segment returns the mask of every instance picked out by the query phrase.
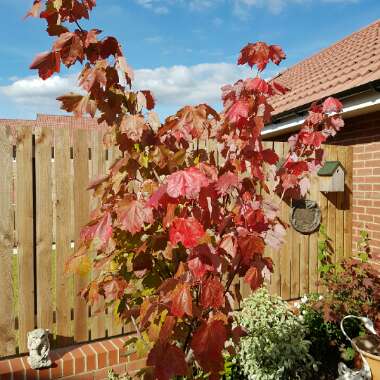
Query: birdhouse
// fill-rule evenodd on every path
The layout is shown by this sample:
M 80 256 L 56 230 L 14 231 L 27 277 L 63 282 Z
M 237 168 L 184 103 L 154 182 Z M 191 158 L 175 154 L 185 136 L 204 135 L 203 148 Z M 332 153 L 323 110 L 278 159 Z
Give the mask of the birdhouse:
M 320 188 L 320 192 L 343 192 L 345 188 L 345 175 L 346 171 L 340 161 L 326 161 L 324 165 L 318 172 Z

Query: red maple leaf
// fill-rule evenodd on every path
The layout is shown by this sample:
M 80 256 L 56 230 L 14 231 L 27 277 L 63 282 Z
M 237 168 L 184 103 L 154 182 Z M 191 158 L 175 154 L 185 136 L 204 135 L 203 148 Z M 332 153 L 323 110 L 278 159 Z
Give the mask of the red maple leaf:
M 145 223 L 151 224 L 154 221 L 153 216 L 152 209 L 146 206 L 142 201 L 137 200 L 123 199 L 116 207 L 117 219 L 121 229 L 128 231 L 132 234 L 139 232 L 143 229 Z
M 238 65 L 242 65 L 247 63 L 252 68 L 255 64 L 259 71 L 263 71 L 267 65 L 270 60 L 277 65 L 286 57 L 283 51 L 280 46 L 276 45 L 272 45 L 270 46 L 263 42 L 258 42 L 254 43 L 250 43 L 244 47 L 241 51 L 238 61 Z
M 271 83 L 273 87 L 273 88 L 276 92 L 280 94 L 284 94 L 291 90 L 290 89 L 286 87 L 275 81 L 272 81 Z
M 265 247 L 264 242 L 262 237 L 257 234 L 253 233 L 246 233 L 245 230 L 242 236 L 238 236 L 238 244 L 242 258 L 242 263 L 245 265 L 251 265 L 253 258 L 257 255 L 262 255 Z
M 59 50 L 61 56 L 62 62 L 68 67 L 72 66 L 77 60 L 82 63 L 84 56 L 83 44 L 82 40 L 77 32 L 65 32 L 67 33 L 62 33 L 59 37 L 55 42 L 53 46 L 53 50 L 58 52 Z
M 111 280 L 104 282 L 102 286 L 103 288 L 104 293 L 104 297 L 106 301 L 112 301 L 123 298 L 124 292 L 127 287 L 129 285 L 123 277 L 115 277 L 117 278 L 112 278 Z
M 201 303 L 204 308 L 219 308 L 225 305 L 225 301 L 224 293 L 225 289 L 219 279 L 215 278 L 211 278 L 202 283 L 201 296 Z
M 194 107 L 192 106 L 186 106 L 181 109 L 174 115 L 167 118 L 164 125 L 159 132 L 160 137 L 167 133 L 173 135 L 178 142 L 182 139 L 190 141 L 195 138 L 199 138 L 203 136 L 205 132 L 211 128 L 210 120 L 219 120 L 219 114 L 212 108 L 206 104 L 200 104 Z
M 213 259 L 214 257 L 209 248 L 205 243 L 194 248 L 187 263 L 189 268 L 196 280 L 201 280 L 206 273 L 214 271 Z
M 283 225 L 279 223 L 278 223 L 274 225 L 272 229 L 270 229 L 266 232 L 265 241 L 269 246 L 275 250 L 279 250 L 285 241 L 286 231 Z
M 98 85 L 102 87 L 106 85 L 107 81 L 106 72 L 106 61 L 98 61 L 93 67 L 87 63 L 80 74 L 79 79 L 79 85 L 86 91 L 90 92 L 94 85 Z
M 202 187 L 206 187 L 209 185 L 209 181 L 199 168 L 191 167 L 190 168 L 176 172 L 167 177 L 167 193 L 170 197 L 175 198 L 182 196 L 184 196 L 191 199 L 196 197 L 199 193 Z
M 248 118 L 249 110 L 249 104 L 247 101 L 243 100 L 239 100 L 235 102 L 234 102 L 227 112 L 226 115 L 230 122 L 233 123 L 237 123 L 242 119 L 244 120 Z
M 279 45 L 271 45 L 270 48 L 270 52 L 269 56 L 272 61 L 277 65 L 279 65 L 281 61 L 285 59 L 286 57 L 285 53 Z
M 41 3 L 42 0 L 34 0 L 33 4 L 31 8 L 27 13 L 24 18 L 31 17 L 38 17 L 40 13 Z
M 195 247 L 199 244 L 199 240 L 204 236 L 205 232 L 201 223 L 196 219 L 191 217 L 189 218 L 175 218 L 170 229 L 169 234 L 170 240 L 172 244 L 176 245 L 179 241 L 187 248 L 191 248 Z
M 89 95 L 84 96 L 72 93 L 68 94 L 58 97 L 57 96 L 57 100 L 62 102 L 61 107 L 64 110 L 68 112 L 73 112 L 76 117 L 80 117 L 84 114 L 88 114 L 94 117 L 96 113 L 97 107 L 96 101 L 92 99 Z
M 158 380 L 169 380 L 174 378 L 178 376 L 186 376 L 188 373 L 188 369 L 186 361 L 184 352 L 174 344 L 163 343 L 159 340 L 154 346 L 149 353 L 147 360 L 147 365 L 154 367 L 154 378 Z
M 288 161 L 282 166 L 288 170 L 288 172 L 296 176 L 299 176 L 305 172 L 309 171 L 308 170 L 308 166 L 306 161 L 301 160 L 299 161 Z
M 147 124 L 146 126 L 145 120 L 143 116 L 138 114 L 134 115 L 129 114 L 124 117 L 121 123 L 120 128 L 121 132 L 125 133 L 129 139 L 136 142 L 140 141 L 144 130 L 147 129 Z
M 52 76 L 55 72 L 58 73 L 60 72 L 60 52 L 45 52 L 37 55 L 30 66 L 30 69 L 37 69 L 39 73 L 41 79 L 45 80 Z
M 215 187 L 217 191 L 220 195 L 225 195 L 230 189 L 234 188 L 238 188 L 239 184 L 238 174 L 229 171 L 220 176 L 219 178 L 215 185 Z
M 170 310 L 173 315 L 182 318 L 185 314 L 192 317 L 192 298 L 190 285 L 186 283 L 179 283 L 174 290 L 171 295 L 171 308 Z
M 319 148 L 323 142 L 325 142 L 327 138 L 322 132 L 318 131 L 306 132 L 308 131 L 303 131 L 299 133 L 299 141 L 306 145 L 310 145 Z
M 281 176 L 281 183 L 282 187 L 285 191 L 293 188 L 297 186 L 298 184 L 298 179 L 297 175 L 293 174 L 286 173 Z
M 333 113 L 331 112 L 337 113 L 341 112 L 343 110 L 343 106 L 341 102 L 337 99 L 332 97 L 328 97 L 323 103 L 322 108 L 323 106 L 323 112 L 326 113 Z
M 99 241 L 99 245 L 102 247 L 106 246 L 113 233 L 112 220 L 111 214 L 107 211 L 104 215 L 93 221 L 82 229 L 80 233 L 80 238 L 84 243 L 88 243 L 94 240 Z
M 222 320 L 214 320 L 207 322 L 203 320 L 201 324 L 194 333 L 191 343 L 191 347 L 194 352 L 194 356 L 199 364 L 204 370 L 206 372 L 211 372 L 215 377 L 224 367 L 224 361 L 222 353 L 227 337 L 227 330 Z
M 263 281 L 261 270 L 255 266 L 252 266 L 246 273 L 244 279 L 250 286 L 253 292 L 257 289 L 262 285 Z
M 268 95 L 273 95 L 273 90 L 272 86 L 268 82 L 263 79 L 259 77 L 254 77 L 256 78 L 250 78 L 245 81 L 245 87 L 247 90 L 262 93 Z
M 263 157 L 263 160 L 269 164 L 274 165 L 278 162 L 279 158 L 277 154 L 271 149 L 266 149 L 261 152 L 261 153 Z

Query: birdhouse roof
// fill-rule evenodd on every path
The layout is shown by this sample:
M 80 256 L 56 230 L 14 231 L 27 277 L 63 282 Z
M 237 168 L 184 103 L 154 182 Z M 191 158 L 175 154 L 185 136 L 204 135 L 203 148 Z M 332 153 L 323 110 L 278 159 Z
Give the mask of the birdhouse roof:
M 338 161 L 326 161 L 323 167 L 318 171 L 318 175 L 321 176 L 331 176 L 335 173 L 336 169 L 340 166 L 343 170 L 345 173 L 345 170 L 343 166 L 340 161 L 336 160 Z

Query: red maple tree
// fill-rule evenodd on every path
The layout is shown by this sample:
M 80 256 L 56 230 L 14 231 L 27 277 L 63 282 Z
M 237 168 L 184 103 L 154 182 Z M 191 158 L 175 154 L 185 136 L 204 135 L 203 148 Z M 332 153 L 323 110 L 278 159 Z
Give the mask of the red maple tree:
M 104 296 L 107 306 L 112 306 L 125 322 L 133 322 L 137 336 L 131 341 L 148 360 L 144 376 L 161 380 L 188 374 L 193 365 L 199 366 L 214 379 L 218 379 L 224 363 L 223 352 L 229 339 L 238 337 L 241 329 L 232 327 L 232 312 L 240 301 L 239 278 L 243 278 L 254 291 L 262 284 L 264 270 L 274 271 L 271 259 L 264 256 L 265 245 L 278 249 L 284 239 L 286 224 L 278 218 L 279 201 L 274 195 L 297 197 L 305 196 L 309 186 L 309 175 L 321 166 L 323 155 L 321 144 L 344 125 L 340 115 L 342 104 L 330 97 L 321 104 L 313 104 L 300 132 L 290 139 L 290 151 L 282 162 L 273 150 L 262 148 L 261 131 L 271 118 L 270 97 L 285 93 L 289 90 L 275 81 L 265 81 L 259 75 L 222 87 L 223 112 L 219 113 L 206 104 L 184 107 L 161 123 L 153 110 L 156 101 L 150 91 L 131 91 L 133 72 L 128 65 L 118 41 L 113 37 L 100 38 L 101 30 L 84 30 L 79 23 L 96 5 L 96 0 L 35 0 L 28 15 L 46 19 L 48 35 L 56 37 L 51 51 L 39 54 L 31 65 L 44 80 L 60 71 L 61 63 L 68 68 L 78 62 L 84 65 L 78 81 L 85 94 L 69 94 L 59 97 L 63 109 L 77 115 L 88 114 L 109 125 L 105 140 L 118 146 L 123 155 L 112 166 L 107 175 L 92 182 L 89 187 L 101 202 L 82 231 L 80 245 L 66 266 L 69 271 L 81 270 L 91 256 L 99 274 L 82 293 L 91 305 Z M 270 61 L 278 65 L 286 56 L 279 46 L 258 42 L 249 44 L 242 49 L 238 62 L 263 71 Z M 209 149 L 199 148 L 199 140 L 210 141 Z

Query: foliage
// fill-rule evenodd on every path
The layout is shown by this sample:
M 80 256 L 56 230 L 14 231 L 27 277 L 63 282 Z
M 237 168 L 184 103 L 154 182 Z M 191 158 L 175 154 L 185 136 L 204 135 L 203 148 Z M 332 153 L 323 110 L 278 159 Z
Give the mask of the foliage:
M 318 368 L 318 379 L 336 379 L 338 363 L 343 360 L 352 367 L 354 356 L 354 351 L 340 329 L 339 323 L 331 321 L 325 321 L 323 317 L 323 313 L 313 307 L 314 303 L 323 301 L 323 296 L 315 294 L 311 294 L 306 297 L 303 297 L 299 306 L 299 317 L 306 328 L 306 339 L 311 342 L 310 353 L 319 365 Z M 345 326 L 350 337 L 358 336 L 361 331 L 361 326 L 357 320 L 348 320 Z
M 107 380 L 132 380 L 132 379 L 129 375 L 125 374 L 120 375 L 116 373 L 112 370 L 109 370 L 108 372 L 108 376 Z
M 91 304 L 98 303 L 102 296 L 120 318 L 135 325 L 137 336 L 129 342 L 139 354 L 148 358 L 146 374 L 162 380 L 189 375 L 189 364 L 199 366 L 215 380 L 224 367 L 223 351 L 230 337 L 238 339 L 239 329 L 233 329 L 231 312 L 240 300 L 236 277 L 241 277 L 255 290 L 263 283 L 263 273 L 274 270 L 271 259 L 264 256 L 265 244 L 278 248 L 284 239 L 286 224 L 278 218 L 278 203 L 272 198 L 275 192 L 284 197 L 305 196 L 310 183 L 308 176 L 320 167 L 323 157 L 321 144 L 344 125 L 340 115 L 342 103 L 330 97 L 321 104 L 313 104 L 300 132 L 290 139 L 290 150 L 280 168 L 275 170 L 279 157 L 272 149 L 264 149 L 261 139 L 261 131 L 270 118 L 272 110 L 268 98 L 289 91 L 279 83 L 262 79 L 259 75 L 222 87 L 223 110 L 220 114 L 206 104 L 184 107 L 162 123 L 153 111 L 155 103 L 153 95 L 147 90 L 131 91 L 133 72 L 128 65 L 118 41 L 113 37 L 100 38 L 101 31 L 97 29 L 86 31 L 79 24 L 80 19 L 88 19 L 91 11 L 96 5 L 96 0 L 35 0 L 29 15 L 45 19 L 48 25 L 47 33 L 56 38 L 51 51 L 37 55 L 31 66 L 44 80 L 59 71 L 62 64 L 68 68 L 78 62 L 84 65 L 78 81 L 85 94 L 68 94 L 58 98 L 64 110 L 80 115 L 87 113 L 110 125 L 104 141 L 119 148 L 123 156 L 115 162 L 107 175 L 92 182 L 89 187 L 100 201 L 89 222 L 81 231 L 81 244 L 67 264 L 67 270 L 82 272 L 91 258 L 98 275 L 81 294 Z M 286 56 L 279 46 L 259 42 L 249 44 L 242 49 L 238 63 L 256 67 L 260 74 L 270 61 L 278 65 Z M 208 150 L 198 148 L 200 139 L 213 142 Z
M 299 318 L 293 314 L 285 301 L 278 297 L 270 296 L 266 288 L 261 288 L 252 295 L 244 300 L 242 310 L 236 313 L 237 323 L 246 329 L 248 335 L 240 339 L 239 359 L 244 374 L 250 379 L 272 380 L 293 379 L 304 379 L 313 378 L 316 368 L 316 364 L 313 358 L 309 353 L 310 342 L 305 339 L 306 331 Z
M 303 297 L 300 304 L 300 317 L 308 330 L 307 339 L 311 341 L 310 354 L 320 363 L 319 370 L 319 379 L 335 379 L 337 375 L 337 368 L 338 362 L 343 360 L 352 366 L 355 353 L 350 344 L 340 330 L 340 321 L 346 315 L 351 314 L 369 316 L 379 327 L 380 313 L 380 282 L 378 274 L 368 262 L 370 256 L 369 247 L 369 239 L 367 231 L 361 231 L 357 249 L 356 257 L 346 259 L 334 264 L 332 257 L 334 252 L 324 226 L 321 226 L 319 234 L 318 249 L 319 269 L 321 276 L 321 284 L 325 289 L 324 295 L 313 294 Z M 364 333 L 363 328 L 358 320 L 346 320 L 345 329 L 349 336 L 354 337 Z
M 320 235 L 320 240 L 318 244 L 321 274 L 321 285 L 326 288 L 326 293 L 323 299 L 314 302 L 314 308 L 323 313 L 324 320 L 338 323 L 345 315 L 352 314 L 362 316 L 366 316 L 373 320 L 378 330 L 380 329 L 380 280 L 379 273 L 369 261 L 369 243 L 368 233 L 364 231 L 360 231 L 360 238 L 358 244 L 358 251 L 354 257 L 345 259 L 340 262 L 332 263 L 332 250 L 329 245 L 329 240 L 323 228 Z

